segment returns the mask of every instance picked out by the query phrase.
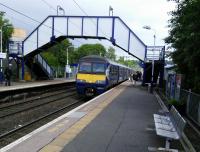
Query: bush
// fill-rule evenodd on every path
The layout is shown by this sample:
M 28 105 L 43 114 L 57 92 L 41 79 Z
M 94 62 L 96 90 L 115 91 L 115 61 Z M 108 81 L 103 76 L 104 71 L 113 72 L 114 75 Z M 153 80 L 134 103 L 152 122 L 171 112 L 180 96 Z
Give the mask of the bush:
M 181 114 L 185 114 L 186 106 L 186 104 L 184 102 L 175 100 L 176 99 L 170 99 L 168 102 L 170 107 L 173 105 Z

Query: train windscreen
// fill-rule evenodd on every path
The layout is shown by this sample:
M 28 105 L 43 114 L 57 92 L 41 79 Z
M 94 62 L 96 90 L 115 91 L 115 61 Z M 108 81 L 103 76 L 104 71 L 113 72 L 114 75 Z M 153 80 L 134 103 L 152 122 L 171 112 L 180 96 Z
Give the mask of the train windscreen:
M 79 72 L 84 73 L 91 73 L 92 71 L 92 63 L 86 62 L 81 62 L 79 68 Z
M 105 73 L 106 67 L 104 63 L 97 63 L 85 62 L 81 62 L 79 66 L 79 72 L 82 73 L 101 73 L 99 74 Z
M 92 68 L 93 66 L 92 71 L 95 73 L 105 73 L 105 64 L 101 63 L 93 63 L 93 64 Z

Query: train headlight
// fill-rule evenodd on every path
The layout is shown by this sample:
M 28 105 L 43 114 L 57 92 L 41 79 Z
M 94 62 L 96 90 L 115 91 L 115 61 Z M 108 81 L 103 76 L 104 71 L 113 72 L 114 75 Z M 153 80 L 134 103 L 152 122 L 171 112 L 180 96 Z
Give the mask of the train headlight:
M 82 83 L 87 81 L 82 79 L 78 79 L 75 81 L 79 82 L 83 82 Z
M 106 83 L 105 80 L 97 80 L 96 83 L 99 84 L 105 84 Z

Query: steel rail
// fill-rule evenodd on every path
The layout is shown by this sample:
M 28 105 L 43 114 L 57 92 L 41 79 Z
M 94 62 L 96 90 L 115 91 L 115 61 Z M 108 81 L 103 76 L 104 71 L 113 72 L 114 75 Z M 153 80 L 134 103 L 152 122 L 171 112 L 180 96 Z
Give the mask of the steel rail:
M 67 97 L 73 96 L 77 93 L 73 93 L 71 94 L 66 96 L 51 100 L 52 101 L 48 101 L 38 105 L 27 107 L 29 108 L 22 109 L 8 114 L 0 116 L 0 118 L 4 118 L 10 116 L 20 113 L 31 110 L 34 108 L 37 108 L 48 104 L 52 102 L 56 102 L 62 99 L 65 99 Z M 46 98 L 48 98 L 47 96 Z
M 48 95 L 47 93 L 50 93 L 48 92 L 47 92 L 43 94 L 42 95 L 46 94 L 47 95 L 40 97 L 36 97 L 38 98 L 31 99 L 24 101 L 19 102 L 5 106 L 1 106 L 0 109 L 1 110 L 9 108 L 16 106 L 18 106 L 24 104 L 28 104 L 28 103 L 43 99 L 48 98 L 46 97 L 50 97 L 64 93 L 66 90 L 64 91 L 62 91 L 58 90 L 61 91 L 56 93 L 54 92 L 56 94 L 52 94 Z M 75 88 L 72 88 L 71 90 L 71 87 L 69 91 L 75 90 Z
M 61 108 L 50 113 L 43 116 L 28 123 L 23 125 L 23 126 L 20 127 L 9 131 L 5 133 L 0 135 L 0 139 L 1 139 L 9 135 L 13 134 L 18 131 L 19 131 L 24 128 L 29 126 L 37 122 L 41 121 L 41 120 L 53 115 L 54 114 L 55 114 L 62 111 L 63 110 L 69 108 L 74 105 L 79 103 L 83 100 L 81 99 L 79 100 L 78 100 L 75 102 Z

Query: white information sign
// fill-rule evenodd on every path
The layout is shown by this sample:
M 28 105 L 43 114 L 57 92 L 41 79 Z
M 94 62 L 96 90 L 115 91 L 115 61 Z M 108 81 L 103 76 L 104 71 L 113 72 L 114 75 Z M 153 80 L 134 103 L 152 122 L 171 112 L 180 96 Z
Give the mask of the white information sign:
M 65 70 L 66 73 L 71 73 L 71 69 L 69 65 L 66 65 Z
M 5 59 L 6 57 L 6 53 L 0 53 L 0 59 Z

